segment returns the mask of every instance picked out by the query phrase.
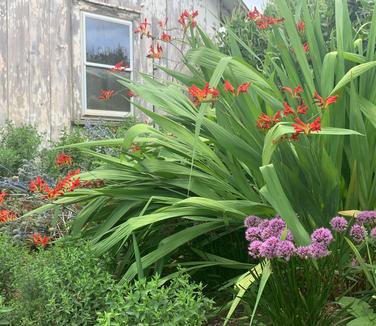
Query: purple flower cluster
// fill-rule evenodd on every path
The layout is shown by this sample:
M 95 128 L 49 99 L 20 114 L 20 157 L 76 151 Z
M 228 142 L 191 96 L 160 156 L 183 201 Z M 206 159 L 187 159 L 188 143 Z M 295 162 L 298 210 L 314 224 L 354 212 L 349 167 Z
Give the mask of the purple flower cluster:
M 370 231 L 370 235 L 372 239 L 376 241 L 376 227 L 375 227 Z
M 359 213 L 358 214 L 356 218 L 357 223 L 363 225 L 376 225 L 376 211 L 363 211 Z
M 359 244 L 366 239 L 368 233 L 366 227 L 376 225 L 376 211 L 361 211 L 356 217 L 356 222 L 350 229 L 349 234 L 353 241 Z M 342 217 L 337 216 L 332 219 L 330 223 L 334 231 L 339 232 L 344 232 L 348 227 L 348 223 L 346 219 Z M 370 235 L 372 239 L 376 240 L 376 226 L 370 231 Z
M 337 232 L 343 232 L 347 229 L 348 225 L 348 224 L 347 220 L 343 217 L 338 216 L 331 219 L 330 224 L 333 230 Z
M 245 219 L 245 225 L 247 228 L 245 235 L 246 239 L 250 242 L 248 249 L 249 255 L 255 258 L 266 258 L 270 259 L 277 258 L 281 258 L 287 260 L 294 256 L 297 256 L 305 259 L 310 258 L 318 259 L 329 255 L 328 245 L 332 242 L 333 238 L 331 231 L 325 228 L 321 228 L 314 231 L 311 236 L 311 244 L 304 247 L 296 247 L 293 241 L 294 241 L 291 231 L 287 229 L 285 221 L 278 216 L 270 220 L 262 219 L 255 216 L 250 216 Z
M 354 224 L 351 228 L 349 233 L 352 238 L 356 243 L 360 243 L 365 240 L 365 239 L 367 235 L 367 231 L 363 225 L 358 224 Z

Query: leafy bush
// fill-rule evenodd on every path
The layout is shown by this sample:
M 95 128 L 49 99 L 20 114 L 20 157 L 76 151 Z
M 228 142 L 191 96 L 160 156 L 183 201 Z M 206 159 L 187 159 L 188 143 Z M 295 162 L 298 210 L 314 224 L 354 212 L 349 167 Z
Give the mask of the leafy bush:
M 4 306 L 4 301 L 3 297 L 0 296 L 0 325 L 8 325 L 9 323 L 10 322 L 6 319 L 8 315 L 13 309 L 10 307 Z
M 128 325 L 163 325 L 171 320 L 176 325 L 201 325 L 206 319 L 206 315 L 212 308 L 212 301 L 203 296 L 201 285 L 190 284 L 187 275 L 182 275 L 164 286 L 160 286 L 160 280 L 156 277 L 149 281 L 144 279 L 134 283 L 127 283 L 120 287 L 107 271 L 108 261 L 95 257 L 90 245 L 83 242 L 61 241 L 45 250 L 41 248 L 33 252 L 29 252 L 23 247 L 17 245 L 9 238 L 0 236 L 0 288 L 4 293 L 7 303 L 13 310 L 7 309 L 7 316 L 14 325 L 36 325 L 40 326 L 49 325 L 94 325 L 98 317 L 98 324 L 110 318 L 111 322 Z
M 117 325 L 141 325 L 150 326 L 154 325 L 163 326 L 174 325 L 178 326 L 193 325 L 202 325 L 207 319 L 208 315 L 211 311 L 213 302 L 202 295 L 202 286 L 189 283 L 188 275 L 180 275 L 172 280 L 168 286 L 160 286 L 160 279 L 156 277 L 149 281 L 145 279 L 141 279 L 130 285 L 128 284 L 120 288 L 119 296 L 123 299 L 118 301 L 107 311 L 100 314 L 98 318 L 98 325 L 104 326 Z
M 24 160 L 32 160 L 36 155 L 41 142 L 42 137 L 34 127 L 28 125 L 18 126 L 13 125 L 11 122 L 7 122 L 7 124 L 1 129 L 0 134 L 0 176 L 12 176 L 16 174 L 18 169 Z
M 25 262 L 14 267 L 14 286 L 13 299 L 11 303 L 14 308 L 12 314 L 12 322 L 17 325 L 94 325 L 96 318 L 96 311 L 109 309 L 111 292 L 115 285 L 114 279 L 106 272 L 101 261 L 95 257 L 87 244 L 80 243 L 76 246 L 60 244 L 55 246 L 49 250 L 42 250 L 26 256 Z
M 1 291 L 0 295 L 4 296 L 7 301 L 11 296 L 14 291 L 14 284 L 16 273 L 19 271 L 16 269 L 26 263 L 25 259 L 27 256 L 27 250 L 23 247 L 18 245 L 6 236 L 0 234 L 0 291 Z

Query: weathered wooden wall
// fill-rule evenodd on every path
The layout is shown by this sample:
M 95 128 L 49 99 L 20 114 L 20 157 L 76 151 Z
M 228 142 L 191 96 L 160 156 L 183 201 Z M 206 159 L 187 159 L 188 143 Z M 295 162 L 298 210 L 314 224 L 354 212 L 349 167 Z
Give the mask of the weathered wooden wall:
M 0 124 L 9 119 L 18 124 L 29 123 L 36 125 L 39 130 L 46 133 L 46 137 L 56 138 L 62 128 L 70 126 L 72 122 L 82 120 L 82 95 L 81 10 L 132 20 L 135 28 L 141 19 L 146 17 L 155 24 L 161 19 L 168 17 L 170 27 L 178 27 L 177 17 L 185 9 L 199 9 L 199 22 L 208 32 L 213 31 L 213 26 L 218 26 L 221 13 L 221 0 L 59 0 L 0 0 Z M 134 70 L 136 79 L 138 72 L 152 73 L 151 61 L 145 58 L 150 45 L 149 40 L 134 38 Z M 171 67 L 175 67 L 180 58 L 178 52 L 171 47 L 166 49 L 162 64 Z

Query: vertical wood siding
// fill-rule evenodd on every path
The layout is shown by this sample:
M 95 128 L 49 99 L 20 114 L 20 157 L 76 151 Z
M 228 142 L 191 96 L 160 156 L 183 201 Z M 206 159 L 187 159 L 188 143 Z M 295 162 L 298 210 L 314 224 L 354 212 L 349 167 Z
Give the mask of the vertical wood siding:
M 169 28 L 179 28 L 177 18 L 184 9 L 198 9 L 200 13 L 198 20 L 202 27 L 209 33 L 214 31 L 213 27 L 218 26 L 221 9 L 221 0 L 53 0 L 0 0 L 0 125 L 9 119 L 18 124 L 27 123 L 33 124 L 48 137 L 56 139 L 62 127 L 69 127 L 73 121 L 82 120 L 82 79 L 81 12 L 86 11 L 126 19 L 134 22 L 134 28 L 145 16 L 155 27 L 160 19 L 168 18 Z M 134 37 L 134 79 L 138 72 L 153 74 L 152 63 L 146 57 L 151 40 Z M 174 48 L 165 46 L 165 58 L 160 63 L 170 68 L 178 67 L 181 55 Z M 157 72 L 155 77 L 164 77 L 163 73 Z M 176 37 L 178 32 L 172 32 Z

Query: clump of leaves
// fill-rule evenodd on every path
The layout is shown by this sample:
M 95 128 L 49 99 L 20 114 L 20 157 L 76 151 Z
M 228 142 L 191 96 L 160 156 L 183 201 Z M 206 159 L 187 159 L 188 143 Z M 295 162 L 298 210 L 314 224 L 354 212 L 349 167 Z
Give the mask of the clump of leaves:
M 7 122 L 5 126 L 0 131 L 0 176 L 7 177 L 15 175 L 18 169 L 22 164 L 24 160 L 31 160 L 36 154 L 41 143 L 42 137 L 35 128 L 29 125 L 15 126 L 12 122 Z
M 168 286 L 161 286 L 159 277 L 155 277 L 149 281 L 145 279 L 140 279 L 133 284 L 127 283 L 119 290 L 119 300 L 107 311 L 99 314 L 98 321 L 98 325 L 104 326 L 107 325 L 159 325 L 163 326 L 172 325 L 180 326 L 189 325 L 201 325 L 206 321 L 207 317 L 213 306 L 213 302 L 202 295 L 202 286 L 189 282 L 188 276 L 183 274 L 171 281 Z

